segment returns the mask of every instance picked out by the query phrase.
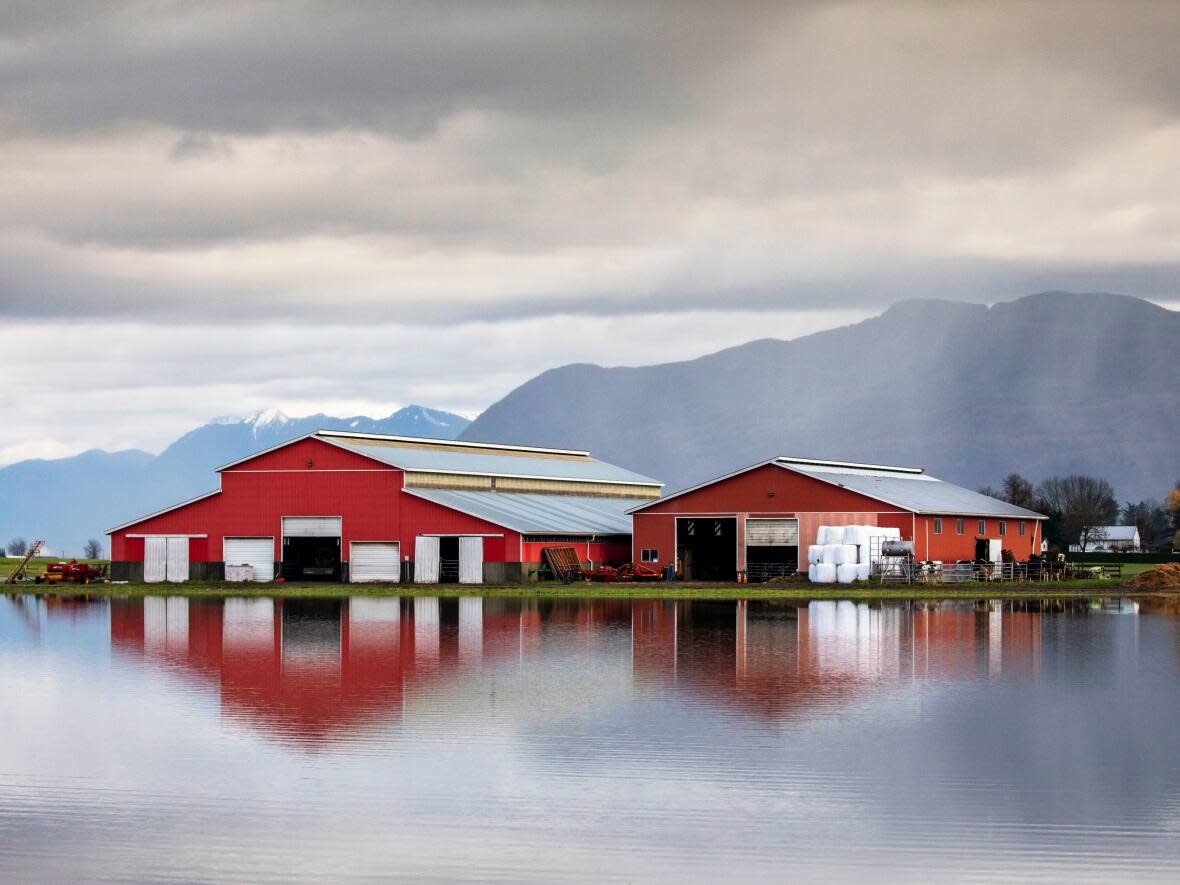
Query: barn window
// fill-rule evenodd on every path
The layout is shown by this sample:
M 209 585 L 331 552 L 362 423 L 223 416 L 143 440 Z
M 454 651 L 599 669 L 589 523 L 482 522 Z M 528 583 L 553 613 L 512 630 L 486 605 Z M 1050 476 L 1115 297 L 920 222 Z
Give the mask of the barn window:
M 942 518 L 934 518 L 934 534 L 942 534 Z
M 960 518 L 956 520 L 956 531 L 958 535 L 963 535 L 965 531 L 965 525 L 963 519 Z
M 998 525 L 999 530 L 999 534 L 1002 536 L 1006 535 L 1006 520 L 999 520 Z
M 695 521 L 689 520 L 685 522 L 686 535 L 691 536 L 695 536 Z
M 659 562 L 658 549 L 654 548 L 644 548 L 641 552 L 641 562 Z
M 982 535 L 986 535 L 986 521 L 982 519 L 978 521 L 978 534 Z
M 1018 532 L 1020 536 L 1024 536 L 1026 533 L 1026 522 L 1022 520 L 1023 521 L 1019 521 Z

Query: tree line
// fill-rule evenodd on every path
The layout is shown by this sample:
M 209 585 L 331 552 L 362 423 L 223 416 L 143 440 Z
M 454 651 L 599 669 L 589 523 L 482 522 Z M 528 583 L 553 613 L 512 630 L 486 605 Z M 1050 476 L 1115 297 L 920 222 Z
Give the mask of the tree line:
M 1036 485 L 1015 471 L 1005 478 L 999 489 L 988 487 L 980 488 L 981 493 L 1048 516 L 1043 531 L 1051 546 L 1066 551 L 1071 544 L 1080 544 L 1084 550 L 1103 539 L 1102 527 L 1112 525 L 1134 525 L 1138 530 L 1143 549 L 1166 549 L 1180 547 L 1180 479 L 1163 500 L 1148 499 L 1120 504 L 1110 483 L 1102 478 L 1078 474 L 1048 478 Z
M 0 547 L 0 555 L 19 556 L 23 557 L 28 551 L 31 544 L 23 537 L 13 537 L 5 546 Z M 86 559 L 98 559 L 102 557 L 103 549 L 102 543 L 97 538 L 90 538 L 83 547 L 82 557 Z

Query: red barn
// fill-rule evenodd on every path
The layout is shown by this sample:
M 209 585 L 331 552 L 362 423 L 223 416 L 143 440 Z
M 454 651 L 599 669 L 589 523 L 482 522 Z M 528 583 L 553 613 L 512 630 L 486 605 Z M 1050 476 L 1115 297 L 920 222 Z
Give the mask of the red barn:
M 633 509 L 633 559 L 660 568 L 673 564 L 685 580 L 734 580 L 738 572 L 749 572 L 751 579 L 806 568 L 806 548 L 816 542 L 819 525 L 860 525 L 893 527 L 915 544 L 915 556 L 922 560 L 976 560 L 988 541 L 997 540 L 1020 561 L 1040 551 L 1044 516 L 938 479 L 916 468 L 777 457 L 672 495 L 645 503 Z
M 222 580 L 251 576 L 253 580 L 402 581 L 515 582 L 536 575 L 545 545 L 574 545 L 588 564 L 630 559 L 630 509 L 659 496 L 661 483 L 589 457 L 588 452 L 330 431 L 318 431 L 219 468 L 220 489 L 110 530 L 113 579 L 136 581 Z

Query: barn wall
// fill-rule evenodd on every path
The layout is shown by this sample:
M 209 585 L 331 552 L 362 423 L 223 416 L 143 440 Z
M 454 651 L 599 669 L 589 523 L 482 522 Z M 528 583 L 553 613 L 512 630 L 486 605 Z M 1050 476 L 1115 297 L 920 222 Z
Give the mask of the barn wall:
M 678 497 L 664 500 L 650 505 L 642 513 L 709 514 L 747 512 L 757 513 L 812 512 L 836 511 L 853 512 L 899 511 L 901 510 L 868 497 L 771 464 L 755 468 L 745 473 L 716 482 Z

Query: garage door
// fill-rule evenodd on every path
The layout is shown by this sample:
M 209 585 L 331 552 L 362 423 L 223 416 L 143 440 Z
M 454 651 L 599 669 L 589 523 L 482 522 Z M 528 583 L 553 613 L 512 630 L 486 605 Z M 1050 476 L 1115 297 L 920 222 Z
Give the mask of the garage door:
M 354 583 L 369 582 L 400 582 L 400 544 L 396 542 L 351 542 L 350 547 L 350 557 L 349 580 Z
M 746 546 L 751 547 L 798 546 L 799 531 L 797 519 L 746 519 Z
M 284 517 L 282 521 L 283 537 L 341 537 L 341 517 Z
M 226 537 L 224 541 L 223 558 L 226 566 L 237 565 L 250 565 L 253 570 L 253 581 L 271 582 L 274 577 L 274 539 L 270 537 Z
M 189 575 L 189 537 L 164 537 L 158 536 L 145 538 L 144 581 L 149 583 L 164 582 L 182 582 L 187 580 Z

